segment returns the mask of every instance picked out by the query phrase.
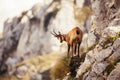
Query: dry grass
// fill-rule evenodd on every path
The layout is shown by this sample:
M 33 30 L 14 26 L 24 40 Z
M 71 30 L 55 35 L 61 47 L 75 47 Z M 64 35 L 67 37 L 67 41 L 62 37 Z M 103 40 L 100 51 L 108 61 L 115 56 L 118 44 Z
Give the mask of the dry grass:
M 60 79 L 61 80 L 66 76 L 69 71 L 69 67 L 67 66 L 69 66 L 70 58 L 65 57 L 61 57 L 63 58 L 58 59 L 55 65 L 53 65 L 55 66 L 51 68 L 50 73 L 51 78 L 54 80 Z
M 51 68 L 52 67 L 52 63 L 53 65 L 59 57 L 60 59 L 60 53 L 59 55 L 56 51 L 55 53 L 45 54 L 47 55 L 39 56 L 35 57 L 28 60 L 26 60 L 18 64 L 17 67 L 24 65 L 31 64 L 35 66 L 36 68 L 40 68 L 41 69 L 41 73 L 42 72 Z

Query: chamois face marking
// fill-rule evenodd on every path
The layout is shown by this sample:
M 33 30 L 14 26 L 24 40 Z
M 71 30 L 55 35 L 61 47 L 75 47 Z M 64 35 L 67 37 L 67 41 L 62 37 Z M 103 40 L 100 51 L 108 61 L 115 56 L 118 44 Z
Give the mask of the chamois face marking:
M 63 41 L 63 37 L 60 35 L 58 38 L 58 41 L 59 39 L 61 44 Z
M 60 42 L 61 44 L 64 40 L 65 42 L 65 38 L 62 34 L 60 37 Z
M 82 41 L 82 35 L 83 37 L 82 30 L 78 27 L 76 27 L 74 28 L 66 34 L 61 34 L 61 33 L 59 30 L 57 34 L 53 29 L 53 33 L 52 34 L 56 37 L 58 38 L 58 41 L 59 39 L 61 44 L 63 41 L 67 42 L 68 48 L 68 55 L 67 53 L 68 57 L 70 54 L 69 53 L 71 48 L 71 52 L 72 54 L 71 54 L 73 58 L 73 54 L 77 54 L 76 53 L 76 48 L 78 51 L 77 52 L 79 57 L 79 48 Z

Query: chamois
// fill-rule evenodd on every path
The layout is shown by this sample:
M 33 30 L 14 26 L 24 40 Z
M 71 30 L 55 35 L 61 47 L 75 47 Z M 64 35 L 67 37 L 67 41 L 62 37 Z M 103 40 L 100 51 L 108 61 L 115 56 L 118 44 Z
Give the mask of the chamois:
M 68 51 L 67 55 L 69 58 L 69 52 L 71 47 L 72 56 L 73 58 L 73 52 L 76 54 L 76 47 L 78 50 L 78 58 L 79 56 L 79 49 L 82 39 L 83 34 L 81 29 L 78 27 L 76 27 L 74 28 L 66 34 L 61 34 L 60 30 L 59 32 L 58 30 L 58 35 L 53 29 L 53 33 L 52 34 L 60 40 L 60 43 L 64 42 L 63 41 L 67 42 L 68 47 Z M 74 50 L 75 51 L 73 51 L 73 50 Z M 81 55 L 80 54 L 80 56 L 81 56 Z

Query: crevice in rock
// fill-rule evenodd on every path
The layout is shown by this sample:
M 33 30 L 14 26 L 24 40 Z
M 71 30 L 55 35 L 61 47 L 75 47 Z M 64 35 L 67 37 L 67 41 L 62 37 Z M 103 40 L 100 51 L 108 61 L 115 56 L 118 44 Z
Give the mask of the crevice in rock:
M 104 72 L 104 74 L 109 75 L 114 68 L 115 68 L 113 64 L 109 64 L 106 68 Z
M 56 17 L 56 15 L 59 9 L 55 9 L 54 11 L 50 12 L 46 15 L 43 23 L 44 23 L 44 29 L 46 33 L 48 29 L 48 26 L 50 22 L 51 19 Z

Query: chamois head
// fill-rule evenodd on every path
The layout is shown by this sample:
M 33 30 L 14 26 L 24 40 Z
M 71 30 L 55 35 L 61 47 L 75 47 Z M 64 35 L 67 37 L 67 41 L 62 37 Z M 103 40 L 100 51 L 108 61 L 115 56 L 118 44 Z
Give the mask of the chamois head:
M 55 36 L 56 37 L 57 37 L 58 41 L 59 39 L 61 44 L 64 40 L 65 42 L 65 39 L 64 34 L 63 36 L 59 30 L 57 34 L 53 29 L 53 32 L 51 34 Z

